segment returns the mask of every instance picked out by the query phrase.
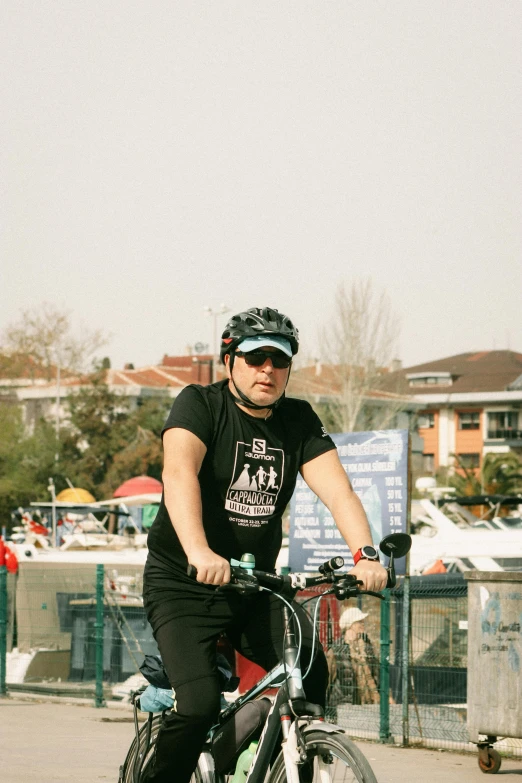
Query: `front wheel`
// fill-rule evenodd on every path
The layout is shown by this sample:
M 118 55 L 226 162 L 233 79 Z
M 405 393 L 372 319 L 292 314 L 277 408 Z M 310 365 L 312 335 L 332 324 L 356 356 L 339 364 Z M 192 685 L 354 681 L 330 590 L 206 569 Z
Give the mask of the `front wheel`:
M 318 729 L 305 734 L 305 740 L 307 755 L 307 761 L 299 767 L 299 776 L 301 783 L 377 783 L 376 778 L 366 758 L 352 741 L 345 735 L 341 733 L 332 734 Z M 286 772 L 282 751 L 275 761 L 268 783 L 286 783 Z

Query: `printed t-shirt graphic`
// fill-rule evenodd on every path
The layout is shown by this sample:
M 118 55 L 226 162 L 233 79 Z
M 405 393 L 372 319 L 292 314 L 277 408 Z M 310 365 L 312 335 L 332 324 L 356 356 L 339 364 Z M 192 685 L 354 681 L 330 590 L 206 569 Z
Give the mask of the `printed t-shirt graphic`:
M 266 440 L 259 438 L 253 438 L 251 445 L 240 441 L 236 443 L 236 452 L 232 479 L 226 495 L 225 504 L 226 510 L 250 517 L 273 514 L 274 513 L 284 471 L 284 453 L 282 449 L 267 447 Z

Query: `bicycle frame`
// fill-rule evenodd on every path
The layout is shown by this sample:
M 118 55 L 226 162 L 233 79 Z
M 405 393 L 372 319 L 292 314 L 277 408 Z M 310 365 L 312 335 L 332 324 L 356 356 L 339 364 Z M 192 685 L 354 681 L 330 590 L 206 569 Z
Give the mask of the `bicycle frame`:
M 276 666 L 269 672 L 245 694 L 241 696 L 221 714 L 221 722 L 234 713 L 244 704 L 250 701 L 263 691 L 271 687 L 277 687 L 278 691 L 268 715 L 251 765 L 245 783 L 263 783 L 271 761 L 281 730 L 283 737 L 282 747 L 285 759 L 288 783 L 298 782 L 297 762 L 295 753 L 286 752 L 286 742 L 290 734 L 292 719 L 295 715 L 291 706 L 292 701 L 299 700 L 315 714 L 309 716 L 319 720 L 324 720 L 324 714 L 321 707 L 307 703 L 303 687 L 301 670 L 298 658 L 298 648 L 293 627 L 293 618 L 289 608 L 285 604 L 283 608 L 286 629 L 285 634 L 284 661 Z M 224 780 L 224 776 L 215 775 L 217 781 Z M 289 708 L 281 710 L 287 703 Z

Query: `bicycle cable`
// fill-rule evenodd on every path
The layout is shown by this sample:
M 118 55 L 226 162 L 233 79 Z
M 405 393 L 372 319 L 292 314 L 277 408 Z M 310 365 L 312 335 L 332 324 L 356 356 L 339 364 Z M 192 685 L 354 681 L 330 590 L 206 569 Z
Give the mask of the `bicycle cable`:
M 312 646 L 309 665 L 306 671 L 302 677 L 303 680 L 307 677 L 310 672 L 314 660 L 315 654 L 315 648 L 316 638 L 318 635 L 318 628 L 316 631 L 317 621 L 317 616 L 321 601 L 322 601 L 326 594 L 320 594 L 317 601 L 314 611 L 313 622 Z
M 285 673 L 284 682 L 291 678 L 294 671 L 299 664 L 302 646 L 302 631 L 299 619 L 295 610 L 289 601 L 288 601 L 281 595 L 269 588 L 260 585 L 260 589 L 271 593 L 286 604 L 290 610 L 293 616 L 291 619 L 295 618 L 298 631 L 298 646 L 296 660 L 291 670 L 288 672 L 285 658 L 286 644 L 286 632 L 289 625 L 285 625 L 283 641 L 283 655 L 282 660 L 284 675 Z

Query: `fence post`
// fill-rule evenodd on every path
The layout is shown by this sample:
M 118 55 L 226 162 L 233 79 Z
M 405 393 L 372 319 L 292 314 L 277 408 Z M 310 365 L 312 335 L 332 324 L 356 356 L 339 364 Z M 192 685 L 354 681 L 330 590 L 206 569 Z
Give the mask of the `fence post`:
M 390 742 L 391 738 L 389 717 L 390 713 L 389 706 L 389 674 L 390 652 L 390 593 L 387 588 L 384 592 L 385 599 L 381 602 L 380 647 L 380 718 L 379 737 L 381 742 Z
M 7 649 L 7 567 L 1 563 L 0 568 L 0 697 L 7 697 L 6 679 Z
M 405 748 L 409 743 L 409 648 L 410 626 L 410 576 L 406 573 L 403 583 L 402 629 L 402 686 L 401 690 L 402 694 L 402 744 Z
M 95 707 L 105 707 L 106 705 L 103 694 L 104 633 L 104 565 L 99 563 L 96 567 L 96 606 L 95 639 L 96 652 L 95 661 L 95 674 L 96 678 L 95 691 Z

